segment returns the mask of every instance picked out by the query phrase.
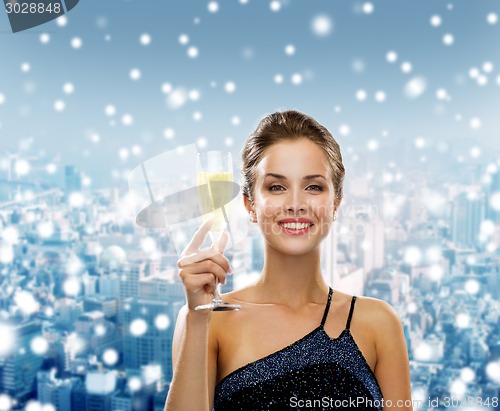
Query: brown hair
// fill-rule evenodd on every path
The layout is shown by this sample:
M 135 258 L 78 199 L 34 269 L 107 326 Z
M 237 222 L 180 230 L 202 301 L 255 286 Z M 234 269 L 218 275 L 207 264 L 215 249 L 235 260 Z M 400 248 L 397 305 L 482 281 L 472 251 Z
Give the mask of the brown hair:
M 336 207 L 340 204 L 343 196 L 343 183 L 345 172 L 339 145 L 329 131 L 310 116 L 294 110 L 289 110 L 270 114 L 261 119 L 255 130 L 249 137 L 242 151 L 242 191 L 244 196 L 251 200 L 256 178 L 256 169 L 268 147 L 285 140 L 295 140 L 301 138 L 305 138 L 317 144 L 324 152 L 331 167 Z

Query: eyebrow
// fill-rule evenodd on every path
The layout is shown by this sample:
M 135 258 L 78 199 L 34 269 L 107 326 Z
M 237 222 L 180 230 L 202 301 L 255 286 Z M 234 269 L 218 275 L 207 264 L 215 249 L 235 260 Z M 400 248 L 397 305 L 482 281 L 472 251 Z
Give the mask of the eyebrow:
M 284 176 L 279 174 L 273 173 L 267 173 L 264 178 L 271 177 L 273 177 L 282 180 L 286 180 L 288 179 Z M 313 175 L 308 175 L 302 178 L 305 180 L 311 180 L 317 178 L 321 178 L 325 180 L 327 179 L 322 175 L 320 174 L 315 174 Z

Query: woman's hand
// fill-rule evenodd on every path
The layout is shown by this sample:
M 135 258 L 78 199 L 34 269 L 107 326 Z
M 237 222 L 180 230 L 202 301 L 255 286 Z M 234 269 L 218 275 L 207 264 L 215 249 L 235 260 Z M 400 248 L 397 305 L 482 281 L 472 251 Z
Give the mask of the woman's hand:
M 227 234 L 223 234 L 218 246 L 213 244 L 208 248 L 200 250 L 214 221 L 208 220 L 197 231 L 178 261 L 179 273 L 184 285 L 187 300 L 187 304 L 182 307 L 177 318 L 172 345 L 172 355 L 173 375 L 164 411 L 195 410 L 211 410 L 213 401 L 217 371 L 217 351 L 216 336 L 210 333 L 211 311 L 195 311 L 195 307 L 209 303 L 213 298 L 215 278 L 224 283 L 226 274 L 230 269 L 229 261 L 222 253 L 227 243 Z
M 196 306 L 206 304 L 212 301 L 216 284 L 216 277 L 221 284 L 225 283 L 226 274 L 231 272 L 229 261 L 222 253 L 227 244 L 228 238 L 227 231 L 222 234 L 218 244 L 212 244 L 210 248 L 200 249 L 213 223 L 213 220 L 207 220 L 202 225 L 195 233 L 190 243 L 183 252 L 177 264 L 180 270 L 179 275 L 184 285 L 187 301 L 187 306 L 190 311 L 194 311 Z

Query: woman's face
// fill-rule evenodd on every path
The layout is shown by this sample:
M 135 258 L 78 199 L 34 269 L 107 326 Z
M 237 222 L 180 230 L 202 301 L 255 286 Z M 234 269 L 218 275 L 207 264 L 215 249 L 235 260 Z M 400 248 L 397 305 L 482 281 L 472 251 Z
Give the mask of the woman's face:
M 334 190 L 330 166 L 322 149 L 315 143 L 305 138 L 301 138 L 297 140 L 280 142 L 269 147 L 257 167 L 256 181 L 253 191 L 253 204 L 246 202 L 247 209 L 256 213 L 257 221 L 267 243 L 272 247 L 290 255 L 302 255 L 317 247 L 329 233 L 334 213 Z

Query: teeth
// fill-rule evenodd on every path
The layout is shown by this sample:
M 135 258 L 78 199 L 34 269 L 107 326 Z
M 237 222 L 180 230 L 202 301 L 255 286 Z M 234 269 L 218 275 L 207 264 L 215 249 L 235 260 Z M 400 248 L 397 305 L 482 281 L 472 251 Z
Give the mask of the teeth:
M 306 228 L 312 225 L 310 224 L 312 223 L 281 223 L 282 226 L 288 229 L 298 230 Z

